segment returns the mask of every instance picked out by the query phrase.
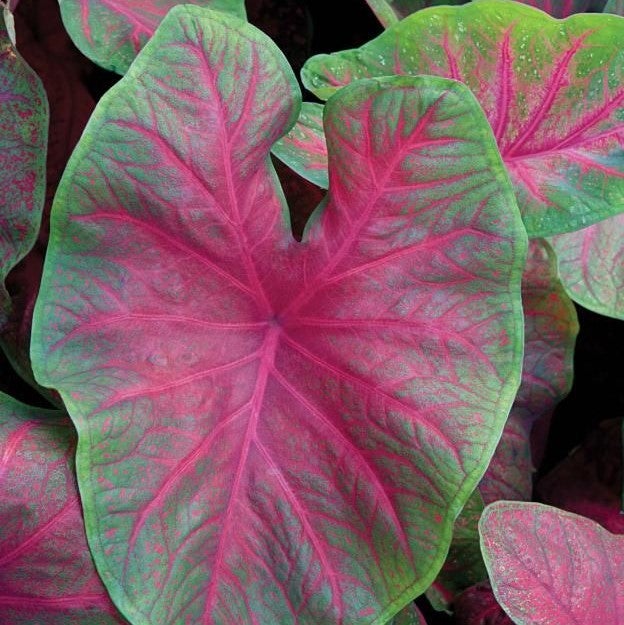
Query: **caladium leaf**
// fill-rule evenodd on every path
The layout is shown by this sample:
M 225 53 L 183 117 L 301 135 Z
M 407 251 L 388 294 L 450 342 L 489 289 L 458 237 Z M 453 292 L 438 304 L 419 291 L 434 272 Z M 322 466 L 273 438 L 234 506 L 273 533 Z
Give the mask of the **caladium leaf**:
M 358 78 L 398 74 L 434 74 L 460 80 L 471 88 L 487 115 L 512 180 L 529 236 L 547 236 L 580 229 L 624 210 L 624 52 L 621 45 L 624 35 L 624 20 L 604 14 L 575 15 L 562 22 L 526 5 L 498 0 L 483 0 L 458 7 L 439 7 L 416 12 L 359 49 L 312 57 L 301 70 L 305 86 L 321 98 L 326 98 L 342 86 Z
M 482 549 L 496 598 L 517 625 L 568 625 L 573 622 L 582 625 L 593 625 L 597 623 L 621 623 L 624 612 L 624 537 L 613 535 L 589 519 L 542 504 L 514 502 L 497 502 L 487 507 L 480 523 Z
M 557 254 L 561 279 L 568 293 L 572 299 L 586 308 L 607 316 L 624 319 L 624 214 L 620 214 L 578 231 L 552 237 L 551 242 Z
M 424 8 L 440 5 L 455 5 L 462 4 L 468 0 L 366 0 L 371 9 L 384 27 L 388 27 L 398 22 L 409 15 Z
M 173 7 L 182 4 L 185 0 L 59 0 L 63 21 L 68 32 L 76 46 L 84 55 L 102 67 L 120 74 L 124 74 L 139 52 L 152 35 L 168 11 Z M 230 13 L 245 18 L 244 0 L 193 0 L 193 4 Z
M 486 504 L 500 499 L 527 500 L 532 499 L 532 485 L 533 465 L 531 457 L 530 436 L 532 428 L 538 419 L 549 415 L 570 390 L 572 384 L 574 347 L 579 327 L 574 305 L 565 292 L 557 275 L 556 258 L 551 248 L 545 241 L 538 239 L 531 241 L 522 284 L 522 291 L 525 319 L 525 345 L 523 371 L 521 384 L 500 442 L 479 487 Z
M 320 187 L 326 189 L 329 184 L 328 176 L 327 149 L 323 128 L 323 105 L 303 102 L 299 118 L 294 126 L 286 135 L 276 142 L 272 149 L 273 154 L 301 176 Z
M 613 14 L 621 16 L 624 16 L 624 0 L 608 0 L 604 8 L 604 12 Z
M 387 625 L 427 625 L 427 622 L 415 603 L 411 603 L 401 610 Z
M 28 407 L 0 393 L 0 539 L 0 611 L 2 622 L 13 625 L 118 625 L 126 623 L 114 607 L 96 572 L 87 544 L 73 468 L 73 457 L 76 439 L 74 429 L 69 418 L 60 412 Z
M 43 208 L 45 189 L 45 169 L 48 110 L 47 102 L 41 82 L 17 52 L 8 34 L 4 21 L 4 17 L 0 15 L 0 330 L 6 322 L 10 306 L 10 298 L 5 286 L 5 280 L 8 273 L 24 256 L 35 242 Z
M 520 279 L 526 251 L 526 237 L 496 146 L 478 105 L 464 85 L 433 77 L 379 79 L 352 86 L 326 104 L 325 124 L 330 160 L 330 193 L 298 243 L 291 235 L 285 206 L 269 156 L 270 148 L 297 120 L 300 96 L 294 75 L 272 42 L 252 26 L 222 13 L 187 6 L 173 9 L 123 79 L 100 102 L 70 162 L 56 197 L 48 257 L 33 327 L 33 360 L 38 381 L 58 388 L 80 433 L 77 465 L 89 538 L 97 565 L 114 601 L 137 625 L 148 623 L 384 623 L 432 582 L 447 549 L 453 521 L 487 466 L 519 383 L 522 346 Z

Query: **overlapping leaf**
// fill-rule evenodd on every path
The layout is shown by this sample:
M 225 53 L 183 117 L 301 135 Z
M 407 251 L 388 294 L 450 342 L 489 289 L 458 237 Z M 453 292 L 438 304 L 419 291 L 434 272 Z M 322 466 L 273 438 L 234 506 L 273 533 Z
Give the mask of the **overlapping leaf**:
M 45 193 L 45 167 L 48 112 L 47 102 L 41 82 L 19 55 L 9 37 L 2 16 L 0 16 L 0 329 L 5 324 L 10 302 L 4 282 L 8 273 L 24 256 L 33 245 L 37 235 Z
M 302 71 L 304 84 L 322 99 L 357 78 L 395 74 L 434 74 L 460 80 L 469 86 L 486 112 L 514 185 L 523 218 L 531 237 L 573 231 L 624 211 L 624 50 L 620 44 L 624 36 L 624 21 L 615 16 L 600 14 L 575 15 L 562 22 L 528 6 L 497 0 L 483 0 L 458 7 L 440 7 L 418 11 L 359 49 L 312 57 Z
M 4 395 L 0 394 L 0 547 L 0 621 L 13 625 L 120 625 L 125 622 L 115 609 L 97 575 L 87 545 L 73 468 L 73 455 L 75 447 L 75 433 L 69 418 L 61 413 L 28 407 Z
M 487 507 L 480 523 L 483 552 L 496 598 L 517 625 L 594 625 L 598 623 L 621 623 L 624 615 L 624 537 L 613 535 L 589 519 L 548 506 L 534 503 L 498 502 Z
M 427 625 L 426 620 L 418 608 L 414 603 L 411 603 L 402 610 L 395 618 L 390 621 L 389 625 Z
M 83 54 L 102 67 L 119 73 L 124 74 L 136 56 L 152 35 L 166 14 L 172 7 L 183 4 L 183 0 L 59 0 L 63 21 L 73 41 Z M 229 13 L 241 17 L 245 17 L 244 0 L 193 0 L 193 4 Z
M 435 609 L 441 611 L 450 609 L 457 596 L 469 587 L 487 578 L 487 572 L 484 565 L 479 545 L 478 523 L 484 508 L 484 501 L 478 489 L 473 492 L 456 521 L 454 526 L 452 542 L 447 557 L 441 570 L 435 581 L 427 591 L 427 597 Z
M 478 488 L 487 504 L 500 499 L 527 500 L 532 499 L 532 483 L 533 467 L 530 445 L 531 430 L 536 421 L 549 415 L 570 390 L 573 376 L 573 358 L 575 341 L 578 330 L 578 323 L 574 306 L 564 291 L 557 274 L 556 260 L 550 246 L 543 240 L 532 240 L 530 246 L 522 287 L 525 321 L 525 345 L 523 371 L 521 384 L 501 439 L 486 473 Z
M 571 298 L 586 308 L 607 316 L 624 319 L 624 213 L 581 230 L 553 237 L 551 241 L 557 255 L 562 282 Z
M 125 77 L 100 103 L 59 189 L 43 286 L 35 315 L 33 357 L 40 382 L 58 387 L 79 430 L 78 468 L 89 537 L 99 569 L 116 603 L 137 623 L 350 623 L 384 623 L 430 584 L 446 552 L 453 521 L 485 468 L 517 389 L 522 347 L 520 281 L 526 246 L 524 231 L 488 125 L 469 91 L 457 83 L 433 77 L 378 79 L 347 88 L 326 105 L 326 132 L 330 157 L 330 193 L 299 244 L 289 232 L 286 207 L 268 156 L 272 144 L 296 122 L 300 99 L 294 76 L 274 44 L 252 26 L 221 13 L 186 7 L 173 10 Z
M 323 106 L 319 104 L 303 102 L 299 118 L 293 128 L 273 146 L 272 153 L 301 176 L 322 188 L 327 189 L 329 184 L 328 175 L 327 148 L 323 128 Z
M 604 12 L 609 13 L 616 14 L 614 15 L 624 16 L 624 0 L 608 0 L 604 8 Z

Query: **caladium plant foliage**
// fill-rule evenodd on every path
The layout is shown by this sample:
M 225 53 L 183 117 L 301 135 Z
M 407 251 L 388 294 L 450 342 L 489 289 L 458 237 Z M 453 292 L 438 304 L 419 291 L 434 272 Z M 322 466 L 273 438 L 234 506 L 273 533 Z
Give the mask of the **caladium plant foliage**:
M 501 0 L 481 0 L 457 7 L 435 7 L 414 13 L 357 50 L 350 50 L 311 58 L 302 71 L 304 84 L 322 99 L 353 80 L 372 76 L 434 74 L 465 82 L 476 95 L 489 120 L 516 191 L 524 222 L 530 236 L 547 236 L 576 230 L 624 211 L 624 52 L 620 46 L 624 33 L 624 20 L 612 15 L 578 14 L 560 22 L 531 7 Z
M 73 455 L 76 443 L 74 430 L 68 417 L 60 412 L 33 408 L 22 404 L 0 393 L 0 484 L 2 488 L 0 552 L 0 613 L 2 622 L 13 625 L 33 625 L 40 622 L 49 625 L 121 625 L 126 622 L 113 606 L 96 572 L 87 545 L 73 467 Z M 30 498 L 23 497 L 26 490 Z
M 624 319 L 624 213 L 581 230 L 552 237 L 551 241 L 559 261 L 559 269 L 563 283 L 572 298 L 585 307 L 607 316 Z
M 44 90 L 39 79 L 21 57 L 17 51 L 4 22 L 4 16 L 0 14 L 0 102 L 2 113 L 0 117 L 0 331 L 6 322 L 10 306 L 10 298 L 4 283 L 9 271 L 24 257 L 36 239 L 45 195 L 45 172 L 46 142 L 48 126 L 48 106 Z
M 59 0 L 63 20 L 68 32 L 76 45 L 85 55 L 104 68 L 124 74 L 138 53 L 150 38 L 164 17 L 171 8 L 184 2 L 177 0 Z M 227 12 L 245 18 L 244 0 L 194 0 L 193 4 Z
M 537 503 L 497 502 L 487 508 L 479 524 L 483 550 L 496 598 L 517 625 L 568 625 L 572 623 L 591 625 L 598 623 L 621 623 L 624 612 L 624 537 L 614 535 L 587 518 Z
M 470 92 L 460 84 L 435 77 L 393 77 L 354 84 L 327 102 L 324 121 L 329 153 L 330 191 L 299 243 L 290 234 L 286 207 L 269 159 L 270 146 L 296 121 L 301 100 L 293 74 L 272 42 L 253 27 L 227 14 L 181 6 L 171 12 L 120 83 L 101 100 L 71 160 L 56 197 L 49 250 L 33 331 L 33 366 L 40 382 L 58 388 L 79 433 L 77 464 L 87 531 L 97 567 L 116 605 L 133 623 L 383 623 L 430 584 L 445 555 L 453 521 L 487 465 L 518 386 L 523 336 L 519 285 L 527 247 L 524 230 L 488 124 Z

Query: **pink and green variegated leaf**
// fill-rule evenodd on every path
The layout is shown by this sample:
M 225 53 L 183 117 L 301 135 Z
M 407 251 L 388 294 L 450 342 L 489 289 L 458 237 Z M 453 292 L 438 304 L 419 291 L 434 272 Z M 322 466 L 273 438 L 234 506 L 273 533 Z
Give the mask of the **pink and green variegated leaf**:
M 562 22 L 526 5 L 498 0 L 483 0 L 458 7 L 439 7 L 416 12 L 359 49 L 312 57 L 301 71 L 305 85 L 322 99 L 354 79 L 393 74 L 433 74 L 455 79 L 467 84 L 477 97 L 490 122 L 516 192 L 524 222 L 530 236 L 547 236 L 579 229 L 624 211 L 624 47 L 624 19 L 604 14 L 575 15 Z
M 427 625 L 427 622 L 415 603 L 410 603 L 397 614 L 387 625 Z
M 0 329 L 5 325 L 10 307 L 10 298 L 5 286 L 5 280 L 9 272 L 25 255 L 32 247 L 36 239 L 42 212 L 45 192 L 45 167 L 48 120 L 48 107 L 45 93 L 39 79 L 17 52 L 7 32 L 3 15 L 0 15 Z
M 517 625 L 594 625 L 598 623 L 618 624 L 624 622 L 624 537 L 614 535 L 587 518 L 537 503 L 511 502 L 497 502 L 487 507 L 480 522 L 482 549 L 496 598 Z
M 449 551 L 443 566 L 435 581 L 427 591 L 427 597 L 434 608 L 439 611 L 449 610 L 459 594 L 473 585 L 487 579 L 487 574 L 481 554 L 479 542 L 478 523 L 484 509 L 484 502 L 479 490 L 475 490 L 471 495 L 454 525 L 453 537 Z
M 455 5 L 462 4 L 468 0 L 366 0 L 369 6 L 376 16 L 382 25 L 386 28 L 398 22 L 409 15 L 419 10 L 433 6 L 442 5 Z
M 605 13 L 609 13 L 621 16 L 624 16 L 624 0 L 608 0 L 605 6 L 604 11 Z
M 295 78 L 277 47 L 256 28 L 225 14 L 186 5 L 173 10 L 120 83 L 101 100 L 71 160 L 56 197 L 49 251 L 33 328 L 33 362 L 39 382 L 59 388 L 79 431 L 78 470 L 89 538 L 100 572 L 115 602 L 138 624 L 383 624 L 430 584 L 446 553 L 454 520 L 486 468 L 519 384 L 522 346 L 521 275 L 526 253 L 525 233 L 493 138 L 477 103 L 464 85 L 434 77 L 397 77 L 367 81 L 346 89 L 326 104 L 325 124 L 330 166 L 330 192 L 298 243 L 290 233 L 287 209 L 270 160 L 270 148 L 297 120 L 301 98 Z
M 76 47 L 86 56 L 101 67 L 122 74 L 126 72 L 138 53 L 150 38 L 168 11 L 175 6 L 183 4 L 185 0 L 59 0 L 63 22 Z M 192 4 L 229 13 L 245 19 L 244 0 L 193 0 Z
M 305 179 L 324 189 L 328 188 L 329 182 L 328 177 L 327 148 L 323 128 L 323 106 L 320 104 L 303 102 L 299 118 L 293 128 L 273 145 L 272 151 L 274 155 Z
M 0 622 L 15 625 L 120 625 L 126 622 L 113 606 L 96 572 L 87 544 L 74 472 L 75 431 L 69 418 L 64 413 L 28 407 L 0 393 L 0 534 Z
M 607 316 L 624 319 L 624 214 L 620 214 L 578 231 L 552 237 L 551 242 L 557 254 L 561 279 L 566 290 L 572 299 L 586 308 Z
M 578 331 L 578 321 L 573 303 L 566 294 L 558 277 L 555 255 L 549 245 L 544 240 L 537 239 L 531 241 L 522 284 L 522 292 L 525 320 L 525 345 L 522 381 L 500 441 L 488 468 L 478 488 L 487 504 L 500 499 L 530 500 L 532 496 L 533 463 L 531 458 L 530 437 L 532 428 L 536 421 L 549 415 L 570 390 L 573 376 L 573 359 L 575 342 Z
M 541 10 L 556 18 L 566 18 L 574 14 L 585 12 L 591 8 L 596 4 L 596 0 L 516 0 L 523 4 L 528 5 Z

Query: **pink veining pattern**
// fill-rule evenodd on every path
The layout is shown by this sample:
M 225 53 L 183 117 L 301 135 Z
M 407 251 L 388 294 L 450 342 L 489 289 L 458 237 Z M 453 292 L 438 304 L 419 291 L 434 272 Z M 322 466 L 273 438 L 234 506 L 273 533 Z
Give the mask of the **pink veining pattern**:
M 77 47 L 87 56 L 104 67 L 124 74 L 135 57 L 151 37 L 163 18 L 172 7 L 181 4 L 180 0 L 65 0 L 61 5 L 63 20 L 69 33 Z M 193 4 L 227 12 L 243 17 L 245 13 L 243 0 L 197 0 Z
M 573 373 L 573 355 L 578 326 L 576 312 L 558 277 L 557 261 L 550 246 L 544 240 L 538 239 L 530 242 L 528 258 L 523 278 L 522 291 L 525 321 L 525 345 L 522 381 L 497 449 L 479 486 L 485 503 L 503 499 L 527 501 L 532 499 L 534 462 L 531 456 L 530 435 L 534 424 L 540 419 L 547 418 L 571 388 Z
M 585 307 L 604 315 L 624 319 L 624 214 L 620 214 L 578 231 L 552 237 L 552 244 L 557 253 L 562 281 L 571 298 Z
M 496 598 L 515 622 L 536 625 L 592 625 L 596 623 L 621 623 L 624 618 L 624 537 L 613 535 L 589 519 L 545 505 L 534 503 L 499 502 L 487 507 L 480 523 L 482 547 Z
M 13 625 L 33 625 L 44 622 L 51 625 L 121 625 L 126 622 L 116 611 L 96 573 L 86 542 L 80 504 L 73 471 L 73 454 L 75 447 L 75 437 L 70 420 L 59 413 L 27 407 L 0 394 L 0 487 L 2 494 L 0 505 L 0 523 L 3 529 L 0 540 L 0 620 Z
M 26 254 L 35 242 L 44 201 L 45 185 L 45 161 L 48 115 L 46 96 L 40 81 L 33 71 L 17 53 L 10 39 L 0 13 L 0 331 L 7 322 L 10 298 L 4 284 L 7 274 Z
M 515 187 L 525 222 L 531 236 L 542 236 L 575 230 L 621 211 L 624 186 L 624 166 L 621 155 L 624 144 L 622 113 L 624 109 L 624 67 L 619 59 L 619 42 L 623 35 L 622 21 L 612 16 L 585 14 L 558 21 L 528 7 L 495 0 L 486 0 L 457 7 L 442 7 L 416 13 L 357 50 L 314 57 L 306 63 L 303 72 L 304 84 L 320 97 L 326 98 L 337 88 L 356 78 L 398 74 L 433 74 L 461 80 L 469 86 L 486 112 Z M 566 12 L 572 7 L 561 7 Z
M 268 38 L 241 21 L 187 7 L 174 11 L 129 76 L 103 100 L 57 196 L 58 216 L 35 320 L 35 368 L 40 379 L 59 388 L 82 435 L 78 455 L 86 518 L 98 566 L 104 571 L 116 602 L 129 614 L 150 623 L 370 624 L 384 622 L 426 584 L 426 577 L 443 556 L 448 529 L 492 451 L 519 381 L 521 318 L 519 290 L 525 243 L 519 217 L 507 209 L 513 202 L 494 143 L 483 140 L 485 120 L 460 84 L 434 78 L 390 78 L 350 88 L 325 105 L 331 192 L 300 244 L 292 238 L 283 215 L 286 210 L 268 156 L 271 145 L 295 123 L 300 97 L 294 76 Z

